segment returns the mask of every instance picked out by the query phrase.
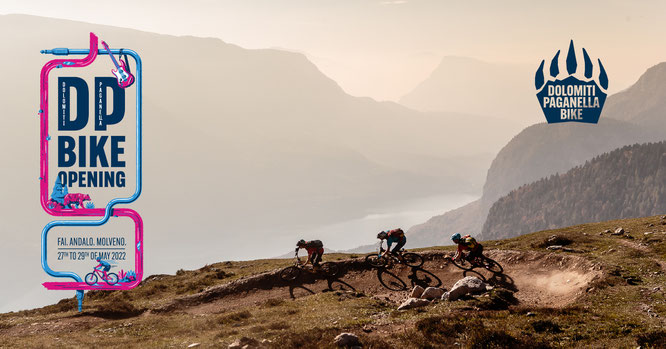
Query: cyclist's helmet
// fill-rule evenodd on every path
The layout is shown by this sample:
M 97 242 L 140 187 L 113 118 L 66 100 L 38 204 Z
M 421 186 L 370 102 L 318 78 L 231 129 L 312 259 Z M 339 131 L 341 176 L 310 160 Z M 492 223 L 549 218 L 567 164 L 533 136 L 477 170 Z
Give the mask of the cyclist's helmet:
M 377 234 L 377 238 L 383 240 L 388 238 L 388 234 L 384 231 L 381 231 L 381 232 Z
M 97 257 L 96 260 L 98 262 L 102 261 L 101 260 L 101 257 Z
M 306 241 L 302 239 L 298 241 L 296 246 L 299 247 L 304 246 L 306 245 Z
M 461 239 L 461 235 L 460 233 L 456 233 L 451 236 L 452 241 L 456 242 L 460 240 Z

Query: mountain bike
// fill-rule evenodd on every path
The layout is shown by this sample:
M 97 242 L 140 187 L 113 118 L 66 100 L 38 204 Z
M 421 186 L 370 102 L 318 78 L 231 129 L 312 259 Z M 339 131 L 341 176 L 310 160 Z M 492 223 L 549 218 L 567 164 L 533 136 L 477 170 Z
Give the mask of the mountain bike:
M 311 266 L 307 266 L 301 263 L 301 259 L 296 252 L 294 265 L 285 268 L 281 271 L 279 275 L 282 280 L 289 282 L 296 280 L 301 274 L 304 271 L 314 274 L 320 274 L 328 278 L 336 276 L 338 274 L 339 270 L 337 263 L 329 262 L 321 263 L 318 270 Z
M 87 284 L 92 286 L 98 282 L 98 278 L 104 281 L 108 284 L 112 286 L 118 283 L 119 278 L 117 274 L 113 273 L 107 273 L 106 271 L 95 268 L 94 267 L 93 272 L 87 274 L 84 279 Z M 98 276 L 99 273 L 99 278 Z
M 463 270 L 469 271 L 476 268 L 483 268 L 494 273 L 503 273 L 503 267 L 497 262 L 483 255 L 469 260 L 467 256 L 462 256 L 458 262 L 451 256 L 451 261 L 453 265 Z
M 384 248 L 380 245 L 378 252 L 366 256 L 364 261 L 373 267 L 380 268 L 388 268 L 396 264 L 401 264 L 413 267 L 419 267 L 423 265 L 424 261 L 423 257 L 415 253 L 407 252 L 402 248 L 397 254 L 391 253 L 384 254 Z

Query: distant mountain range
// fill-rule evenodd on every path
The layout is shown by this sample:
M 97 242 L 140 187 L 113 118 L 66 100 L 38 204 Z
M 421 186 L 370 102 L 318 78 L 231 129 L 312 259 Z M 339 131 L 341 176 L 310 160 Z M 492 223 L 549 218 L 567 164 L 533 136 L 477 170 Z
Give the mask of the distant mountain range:
M 572 168 L 583 164 L 595 156 L 626 145 L 666 139 L 666 128 L 660 126 L 666 116 L 666 106 L 656 102 L 663 93 L 666 79 L 666 70 L 663 63 L 648 70 L 635 85 L 624 91 L 609 97 L 599 124 L 594 125 L 575 123 L 553 124 L 539 124 L 528 127 L 513 138 L 499 153 L 493 161 L 488 172 L 482 197 L 477 201 L 460 208 L 435 217 L 424 223 L 413 227 L 408 232 L 413 241 L 419 246 L 447 243 L 452 232 L 461 232 L 480 234 L 491 206 L 501 197 L 520 186 L 557 173 L 562 173 Z M 633 118 L 631 112 L 632 106 L 648 105 L 652 108 L 644 108 L 639 117 Z M 623 121 L 614 119 L 609 116 L 622 116 Z
M 6 35 L 0 41 L 4 47 L 12 47 L 12 55 L 5 58 L 4 78 L 14 83 L 0 85 L 0 98 L 6 119 L 10 117 L 14 126 L 0 129 L 0 145 L 5 149 L 16 149 L 18 156 L 3 152 L 3 164 L 14 171 L 0 173 L 0 180 L 11 185 L 18 200 L 2 205 L 0 212 L 11 212 L 17 207 L 40 207 L 34 196 L 17 194 L 36 190 L 37 186 L 23 175 L 15 178 L 14 174 L 37 173 L 38 162 L 34 139 L 23 135 L 37 133 L 35 112 L 38 106 L 38 71 L 51 57 L 38 54 L 41 49 L 57 47 L 87 47 L 89 30 L 116 47 L 134 48 L 143 56 L 144 70 L 145 189 L 138 206 L 164 236 L 179 236 L 184 231 L 196 231 L 204 234 L 197 241 L 221 241 L 227 235 L 243 246 L 246 236 L 263 234 L 271 238 L 275 231 L 303 231 L 309 228 L 366 215 L 378 203 L 456 192 L 477 194 L 481 191 L 483 172 L 498 149 L 520 127 L 498 119 L 457 113 L 425 113 L 412 110 L 398 104 L 348 96 L 336 83 L 324 75 L 301 54 L 276 50 L 249 50 L 211 38 L 176 37 L 114 27 L 21 15 L 0 16 L 0 27 Z M 167 223 L 159 220 L 176 202 L 185 213 L 183 217 Z M 237 258 L 246 255 L 230 245 L 226 252 Z M 194 245 L 188 255 L 201 256 Z M 224 222 L 224 231 L 219 231 L 218 222 Z
M 607 220 L 651 216 L 666 213 L 666 142 L 626 146 L 597 157 L 583 165 L 574 168 L 564 174 L 556 174 L 516 189 L 493 204 L 484 225 L 482 234 L 485 239 L 502 239 L 535 231 L 558 228 L 571 225 Z
M 614 95 L 612 99 L 608 99 L 603 116 L 636 123 L 645 126 L 666 129 L 666 83 L 664 83 L 666 76 L 666 62 L 663 62 L 648 69 L 633 86 Z
M 534 93 L 533 79 L 535 67 L 522 64 L 491 63 L 467 57 L 446 56 L 428 78 L 422 82 L 412 91 L 401 98 L 399 103 L 412 108 L 424 111 L 442 111 L 489 115 L 505 120 L 510 120 L 523 126 L 527 126 L 543 120 L 539 116 L 539 104 Z

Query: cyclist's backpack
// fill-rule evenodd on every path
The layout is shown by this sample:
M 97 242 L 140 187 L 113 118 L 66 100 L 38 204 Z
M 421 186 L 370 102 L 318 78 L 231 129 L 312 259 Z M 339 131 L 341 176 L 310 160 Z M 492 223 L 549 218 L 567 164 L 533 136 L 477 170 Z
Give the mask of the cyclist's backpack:
M 312 240 L 307 243 L 307 247 L 312 248 L 323 248 L 323 244 L 321 240 Z
M 474 249 L 478 244 L 474 237 L 469 236 L 471 235 L 467 235 L 463 237 L 465 244 L 470 248 Z
M 392 237 L 401 238 L 405 235 L 403 230 L 399 228 L 397 229 L 395 229 L 388 232 L 388 236 Z

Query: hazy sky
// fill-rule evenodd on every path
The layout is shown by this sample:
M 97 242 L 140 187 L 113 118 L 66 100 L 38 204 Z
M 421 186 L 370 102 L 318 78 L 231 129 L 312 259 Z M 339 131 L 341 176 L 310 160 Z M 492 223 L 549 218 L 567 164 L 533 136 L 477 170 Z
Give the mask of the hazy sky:
M 169 0 L 115 1 L 62 0 L 55 3 L 49 0 L 2 0 L 0 13 L 21 13 L 93 22 L 168 34 L 218 37 L 225 41 L 247 48 L 284 48 L 305 53 L 327 74 L 353 95 L 368 96 L 381 100 L 397 100 L 428 76 L 444 55 L 462 55 L 492 61 L 531 63 L 537 67 L 541 59 L 551 57 L 557 49 L 566 47 L 570 38 L 594 57 L 600 57 L 608 69 L 611 82 L 610 92 L 627 87 L 648 67 L 666 59 L 666 46 L 662 45 L 666 32 L 666 1 L 531 1 L 357 0 L 200 0 L 178 1 Z

